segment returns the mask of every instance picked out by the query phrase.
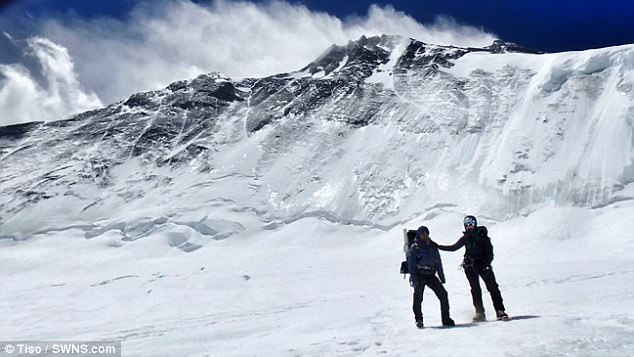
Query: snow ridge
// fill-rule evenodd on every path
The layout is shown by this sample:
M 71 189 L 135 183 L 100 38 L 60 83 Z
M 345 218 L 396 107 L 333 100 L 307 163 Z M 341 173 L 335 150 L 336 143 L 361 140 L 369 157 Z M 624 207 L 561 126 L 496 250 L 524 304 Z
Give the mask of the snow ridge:
M 231 235 L 249 225 L 264 226 L 314 215 L 337 222 L 388 228 L 429 211 L 429 207 L 449 207 L 456 212 L 475 211 L 499 221 L 549 205 L 598 207 L 633 198 L 634 45 L 579 52 L 540 55 L 506 43 L 478 49 L 430 45 L 411 39 L 386 35 L 359 39 L 343 46 L 334 46 L 298 72 L 235 81 L 215 72 L 172 84 L 163 90 L 134 94 L 127 100 L 56 122 L 15 125 L 0 128 L 0 236 L 18 240 L 31 236 L 34 226 L 47 231 L 99 225 L 85 230 L 87 237 L 115 230 L 125 238 L 134 222 L 152 222 L 156 229 L 169 231 L 172 224 L 200 231 L 199 220 L 223 220 L 230 228 L 216 231 Z M 136 212 L 134 217 L 112 217 L 111 211 Z M 175 242 L 185 243 L 188 235 L 176 234 Z

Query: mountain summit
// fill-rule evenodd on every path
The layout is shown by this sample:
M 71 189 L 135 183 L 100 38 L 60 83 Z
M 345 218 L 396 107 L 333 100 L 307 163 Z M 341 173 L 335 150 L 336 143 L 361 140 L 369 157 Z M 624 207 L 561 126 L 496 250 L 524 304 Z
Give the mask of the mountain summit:
M 55 122 L 0 127 L 0 237 L 23 239 L 36 232 L 81 228 L 89 238 L 115 229 L 127 240 L 137 239 L 158 230 L 184 224 L 215 240 L 229 236 L 249 223 L 271 226 L 313 215 L 340 222 L 384 227 L 450 207 L 482 212 L 490 217 L 502 219 L 547 204 L 597 207 L 634 197 L 633 133 L 634 103 L 634 45 L 578 52 L 540 54 L 500 41 L 483 49 L 433 45 L 407 38 L 385 35 L 361 38 L 342 46 L 333 46 L 301 70 L 261 78 L 231 79 L 215 73 L 173 83 L 161 90 L 135 94 L 124 101 Z M 201 242 L 187 243 L 182 249 L 195 249 Z

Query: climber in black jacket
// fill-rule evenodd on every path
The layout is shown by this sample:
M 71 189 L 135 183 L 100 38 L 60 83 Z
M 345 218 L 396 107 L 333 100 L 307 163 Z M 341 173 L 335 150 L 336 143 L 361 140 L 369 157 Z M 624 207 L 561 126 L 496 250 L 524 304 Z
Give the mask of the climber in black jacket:
M 479 278 L 482 278 L 490 294 L 496 313 L 498 320 L 508 320 L 509 318 L 505 311 L 502 297 L 491 266 L 493 259 L 493 248 L 485 226 L 477 226 L 477 219 L 470 215 L 465 217 L 463 222 L 465 230 L 462 237 L 454 244 L 446 246 L 442 245 L 438 245 L 438 250 L 449 251 L 456 251 L 465 245 L 465 252 L 463 264 L 465 274 L 469 282 L 475 311 L 474 321 L 482 321 L 486 320 L 485 311 L 483 304 Z

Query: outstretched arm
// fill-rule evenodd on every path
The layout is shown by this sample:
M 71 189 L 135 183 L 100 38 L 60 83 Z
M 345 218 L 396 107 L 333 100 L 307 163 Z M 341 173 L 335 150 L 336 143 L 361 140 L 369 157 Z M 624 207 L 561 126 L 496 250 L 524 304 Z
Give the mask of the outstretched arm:
M 437 245 L 437 247 L 439 250 L 448 251 L 455 251 L 459 249 L 465 245 L 465 238 L 463 237 L 461 237 L 457 242 L 451 245 Z

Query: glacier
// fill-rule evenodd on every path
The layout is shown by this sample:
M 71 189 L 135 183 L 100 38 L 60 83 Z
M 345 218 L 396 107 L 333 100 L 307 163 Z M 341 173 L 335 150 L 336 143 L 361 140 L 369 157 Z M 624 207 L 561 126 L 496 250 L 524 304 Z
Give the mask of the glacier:
M 173 83 L 161 90 L 132 94 L 128 99 L 53 122 L 34 122 L 0 127 L 0 268 L 4 288 L 0 292 L 6 311 L 0 330 L 4 340 L 122 340 L 124 355 L 172 356 L 177 355 L 404 356 L 422 353 L 436 357 L 455 353 L 498 356 L 579 356 L 634 355 L 634 317 L 628 308 L 634 298 L 631 224 L 634 213 L 634 91 L 634 44 L 576 52 L 542 54 L 501 40 L 481 49 L 441 46 L 385 34 L 331 46 L 321 56 L 297 71 L 260 78 L 230 78 L 217 72 Z M 434 240 L 447 244 L 456 240 L 464 214 L 475 214 L 489 229 L 496 250 L 495 271 L 509 312 L 517 320 L 447 330 L 434 328 L 440 323 L 436 299 L 428 294 L 423 305 L 427 329 L 415 330 L 411 313 L 411 289 L 396 271 L 403 257 L 401 228 L 427 224 Z M 466 278 L 456 269 L 462 256 L 443 253 L 452 316 L 460 324 L 471 319 L 472 309 Z
M 494 220 L 502 220 L 549 205 L 597 207 L 632 198 L 634 94 L 634 49 L 630 46 L 567 53 L 537 54 L 503 42 L 481 49 L 431 45 L 399 36 L 361 37 L 345 46 L 332 46 L 322 56 L 299 71 L 262 78 L 231 79 L 215 73 L 174 83 L 162 90 L 135 94 L 125 101 L 58 121 L 7 126 L 0 129 L 0 204 L 2 236 L 20 240 L 37 230 L 55 230 L 68 226 L 68 216 L 91 237 L 109 227 L 135 225 L 140 221 L 177 221 L 205 206 L 250 213 L 265 226 L 288 222 L 305 217 L 324 217 L 332 221 L 389 228 L 429 212 L 451 209 L 478 212 Z M 137 217 L 112 217 L 110 207 L 130 207 Z M 163 207 L 159 216 L 144 216 L 142 206 Z M 131 227 L 132 234 L 122 233 L 125 238 L 134 239 L 145 234 Z

